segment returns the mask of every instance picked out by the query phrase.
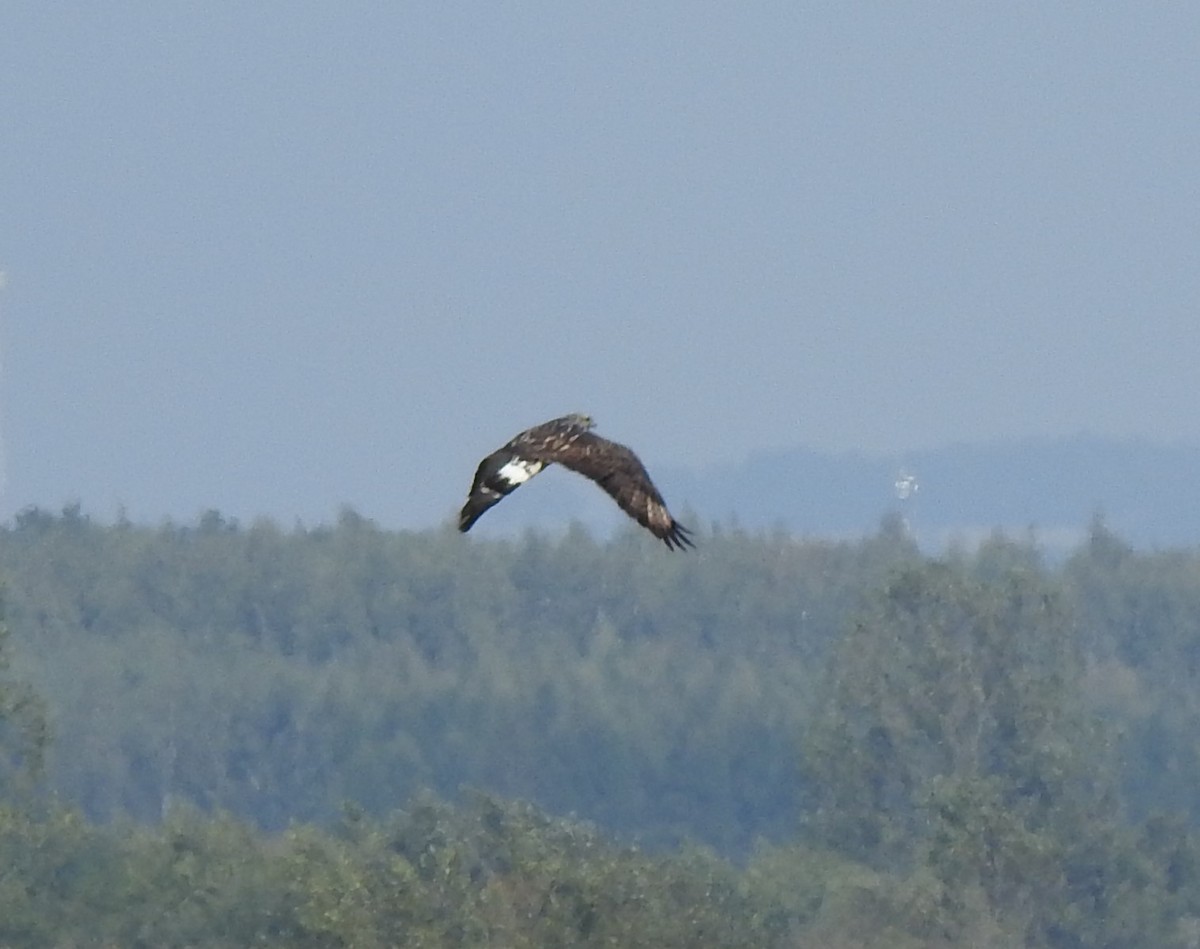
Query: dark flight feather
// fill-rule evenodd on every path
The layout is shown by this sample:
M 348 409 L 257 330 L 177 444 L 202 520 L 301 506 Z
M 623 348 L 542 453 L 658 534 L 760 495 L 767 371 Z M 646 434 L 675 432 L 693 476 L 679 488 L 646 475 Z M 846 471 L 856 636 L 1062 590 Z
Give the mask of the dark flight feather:
M 459 530 L 466 533 L 484 512 L 550 464 L 558 463 L 590 479 L 606 491 L 627 514 L 673 549 L 693 547 L 689 531 L 674 519 L 638 457 L 627 447 L 594 434 L 592 418 L 584 415 L 569 415 L 540 424 L 517 435 L 501 448 L 484 458 L 476 470 L 468 498 L 460 513 Z

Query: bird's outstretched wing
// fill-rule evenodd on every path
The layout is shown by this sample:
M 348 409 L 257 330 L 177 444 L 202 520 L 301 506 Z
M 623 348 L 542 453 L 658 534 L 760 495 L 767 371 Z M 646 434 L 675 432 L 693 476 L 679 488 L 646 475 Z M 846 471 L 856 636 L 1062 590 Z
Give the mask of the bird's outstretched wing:
M 629 447 L 586 431 L 576 439 L 538 455 L 539 460 L 558 463 L 592 480 L 612 497 L 623 511 L 665 543 L 671 550 L 693 546 L 688 530 L 675 520 L 639 458 Z

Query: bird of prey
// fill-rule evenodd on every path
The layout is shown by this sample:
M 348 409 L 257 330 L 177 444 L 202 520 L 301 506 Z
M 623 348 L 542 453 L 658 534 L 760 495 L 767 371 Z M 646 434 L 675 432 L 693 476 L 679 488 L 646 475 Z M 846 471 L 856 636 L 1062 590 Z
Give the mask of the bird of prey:
M 459 531 L 467 532 L 483 513 L 549 465 L 558 463 L 590 479 L 606 491 L 627 514 L 665 543 L 672 550 L 694 546 L 688 531 L 674 519 L 638 457 L 629 448 L 592 433 L 594 422 L 588 415 L 571 414 L 542 423 L 517 435 L 502 447 L 483 459 L 476 470 L 468 498 L 459 515 Z

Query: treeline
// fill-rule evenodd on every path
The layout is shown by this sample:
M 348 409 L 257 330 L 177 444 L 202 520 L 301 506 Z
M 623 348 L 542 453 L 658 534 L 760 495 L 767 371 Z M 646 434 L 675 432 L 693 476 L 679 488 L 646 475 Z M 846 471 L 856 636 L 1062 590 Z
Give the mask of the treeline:
M 192 525 L 100 525 L 71 507 L 58 514 L 29 510 L 0 533 L 15 670 L 44 699 L 51 740 L 41 740 L 31 695 L 7 684 L 21 741 L 4 745 L 13 771 L 36 769 L 43 749 L 42 816 L 11 810 L 0 844 L 24 869 L 0 882 L 29 897 L 29 933 L 56 897 L 85 917 L 113 906 L 112 944 L 140 944 L 121 926 L 183 900 L 198 932 L 218 919 L 241 919 L 258 944 L 323 945 L 1186 946 L 1200 935 L 1199 759 L 1200 552 L 1135 552 L 1097 521 L 1088 542 L 1063 563 L 1046 565 L 1034 544 L 997 537 L 974 553 L 924 558 L 894 521 L 862 541 L 830 542 L 713 529 L 695 554 L 672 557 L 633 530 L 601 545 L 584 533 L 480 543 L 448 532 L 385 532 L 348 510 L 329 528 L 283 530 L 268 521 L 244 527 L 210 513 Z M 484 789 L 460 805 L 414 804 L 426 788 L 453 799 L 465 785 Z M 158 934 L 141 945 L 219 945 L 209 937 Z M 544 814 L 580 814 L 603 831 Z
M 913 550 L 899 532 L 852 544 L 797 543 L 785 537 L 712 536 L 696 556 L 672 556 L 633 533 L 601 546 L 578 530 L 557 541 L 531 535 L 517 542 L 480 543 L 449 532 L 385 532 L 349 511 L 331 528 L 285 531 L 268 522 L 241 527 L 212 514 L 189 526 L 100 525 L 71 508 L 59 516 L 31 510 L 0 534 L 0 564 L 20 668 L 48 700 L 54 737 L 48 760 L 49 783 L 93 819 L 157 820 L 177 799 L 232 813 L 270 829 L 335 818 L 347 799 L 381 815 L 427 787 L 448 795 L 466 784 L 594 820 L 613 831 L 654 844 L 697 838 L 728 852 L 744 851 L 757 836 L 786 837 L 795 827 L 798 780 L 797 736 L 826 653 L 861 596 Z
M 272 835 L 229 817 L 179 808 L 153 828 L 127 823 L 93 826 L 73 810 L 30 811 L 0 805 L 0 944 L 9 947 L 101 947 L 105 949 L 240 949 L 251 946 L 303 949 L 411 947 L 415 949 L 541 949 L 621 947 L 625 949 L 950 949 L 954 947 L 1062 946 L 1182 949 L 1194 943 L 1186 903 L 1155 880 L 1135 878 L 1133 891 L 1115 894 L 1119 906 L 1080 919 L 1069 904 L 1039 933 L 1024 912 L 1005 921 L 978 891 L 928 872 L 882 873 L 827 850 L 800 845 L 761 848 L 743 868 L 695 846 L 664 855 L 616 845 L 593 826 L 549 816 L 529 805 L 472 793 L 456 807 L 426 798 L 380 821 L 352 810 L 330 827 L 299 825 Z M 1153 838 L 1131 842 L 1117 857 L 1154 877 L 1161 842 Z M 1131 882 L 1127 870 L 1104 883 L 1116 890 Z
M 628 947 L 634 949 L 760 949 L 788 945 L 798 919 L 768 889 L 711 854 L 698 850 L 667 858 L 615 846 L 587 825 L 549 818 L 531 807 L 476 795 L 457 809 L 426 799 L 380 822 L 354 812 L 329 829 L 300 825 L 274 836 L 224 816 L 205 816 L 184 807 L 153 828 L 124 824 L 96 827 L 61 809 L 39 817 L 0 807 L 0 943 L 5 946 L 178 947 L 322 949 L 333 947 L 418 947 L 422 949 L 486 949 L 490 947 Z

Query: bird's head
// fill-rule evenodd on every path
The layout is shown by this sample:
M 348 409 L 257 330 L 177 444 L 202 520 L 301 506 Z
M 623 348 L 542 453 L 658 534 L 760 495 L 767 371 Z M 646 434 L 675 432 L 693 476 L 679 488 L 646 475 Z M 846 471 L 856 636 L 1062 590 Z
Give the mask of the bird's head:
M 589 430 L 594 427 L 595 423 L 593 418 L 589 415 L 581 413 L 573 413 L 564 417 L 564 421 L 570 425 L 581 428 L 585 430 Z

